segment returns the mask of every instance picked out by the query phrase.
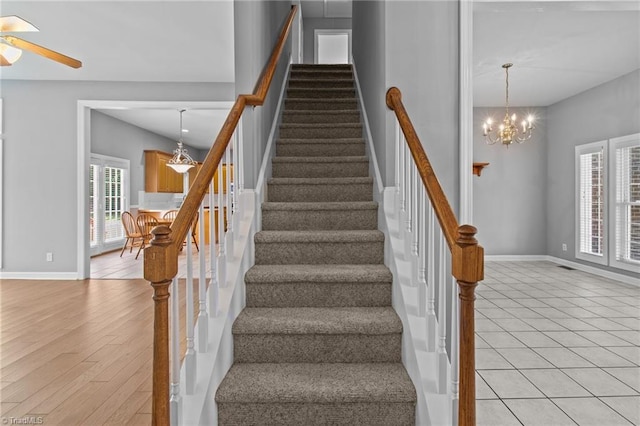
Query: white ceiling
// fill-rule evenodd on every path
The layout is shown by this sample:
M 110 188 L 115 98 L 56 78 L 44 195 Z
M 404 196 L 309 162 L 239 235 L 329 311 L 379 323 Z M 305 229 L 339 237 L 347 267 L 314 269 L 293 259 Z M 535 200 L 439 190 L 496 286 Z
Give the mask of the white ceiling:
M 142 108 L 128 109 L 106 109 L 96 109 L 105 114 L 144 129 L 148 129 L 155 133 L 176 141 L 180 138 L 180 116 L 179 109 Z M 188 109 L 183 112 L 183 119 L 182 128 L 189 132 L 182 132 L 182 139 L 185 144 L 200 149 L 209 148 L 217 136 L 228 114 L 228 109 Z
M 13 66 L 0 68 L 0 79 L 23 79 L 113 81 L 234 82 L 233 0 L 163 1 L 76 1 L 1 0 L 0 11 L 2 15 L 18 14 L 40 28 L 40 33 L 24 33 L 21 37 L 82 60 L 83 68 L 75 70 L 28 52 Z M 500 66 L 507 61 L 515 64 L 510 73 L 510 99 L 513 106 L 546 106 L 640 68 L 640 2 L 611 0 L 528 1 L 474 0 L 473 46 L 474 56 L 473 70 L 474 104 L 480 106 L 504 106 L 504 71 Z M 179 114 L 175 110 L 111 110 L 102 112 L 176 140 Z M 198 110 L 197 114 L 185 113 L 185 127 L 191 127 L 184 142 L 197 148 L 208 146 L 222 124 L 221 112 Z M 304 17 L 351 17 L 351 0 L 301 0 Z M 195 139 L 202 129 L 202 139 Z
M 563 1 L 509 2 L 476 0 L 474 4 L 473 27 L 473 70 L 474 106 L 503 106 L 505 102 L 505 73 L 502 64 L 509 62 L 514 64 L 509 73 L 509 92 L 510 104 L 516 106 L 547 106 L 640 68 L 640 1 Z

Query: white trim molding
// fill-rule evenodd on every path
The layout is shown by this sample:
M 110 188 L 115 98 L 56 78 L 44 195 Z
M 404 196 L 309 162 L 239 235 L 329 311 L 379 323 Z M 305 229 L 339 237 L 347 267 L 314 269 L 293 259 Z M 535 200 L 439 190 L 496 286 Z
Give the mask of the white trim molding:
M 460 42 L 459 53 L 459 150 L 460 205 L 459 218 L 460 224 L 473 224 L 473 175 L 472 171 L 473 165 L 473 4 L 474 0 L 461 0 L 459 8 L 459 38 Z
M 77 272 L 0 272 L 0 279 L 30 280 L 46 281 L 57 280 L 78 280 Z

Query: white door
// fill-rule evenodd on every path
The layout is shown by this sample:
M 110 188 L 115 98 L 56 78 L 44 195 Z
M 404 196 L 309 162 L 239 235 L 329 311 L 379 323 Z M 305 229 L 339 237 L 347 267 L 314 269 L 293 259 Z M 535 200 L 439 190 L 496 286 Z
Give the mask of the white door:
M 95 154 L 91 154 L 91 160 L 89 178 L 89 212 L 90 220 L 89 227 L 90 247 L 92 256 L 119 248 L 124 242 L 125 235 L 121 220 L 122 213 L 128 209 L 129 191 L 129 160 Z
M 316 64 L 346 64 L 350 63 L 351 53 L 351 30 L 322 30 L 316 29 L 314 33 L 315 37 L 315 57 L 314 59 Z

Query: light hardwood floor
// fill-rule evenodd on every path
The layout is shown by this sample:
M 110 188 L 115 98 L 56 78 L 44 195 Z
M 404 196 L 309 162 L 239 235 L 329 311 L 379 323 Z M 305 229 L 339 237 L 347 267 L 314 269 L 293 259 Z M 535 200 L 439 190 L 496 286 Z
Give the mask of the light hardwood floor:
M 153 315 L 152 288 L 143 280 L 28 281 L 24 280 L 1 280 L 0 285 L 0 398 L 3 424 L 16 424 L 20 419 L 33 416 L 32 423 L 50 425 L 150 424 L 152 356 L 152 327 Z

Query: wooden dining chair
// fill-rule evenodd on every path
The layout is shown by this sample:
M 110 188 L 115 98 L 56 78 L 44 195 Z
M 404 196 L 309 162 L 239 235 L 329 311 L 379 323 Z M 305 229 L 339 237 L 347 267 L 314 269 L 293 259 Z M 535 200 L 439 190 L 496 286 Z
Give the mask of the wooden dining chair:
M 163 216 L 164 221 L 165 220 L 169 220 L 172 222 L 174 221 L 178 213 L 178 210 L 170 210 L 166 212 L 165 212 Z
M 140 252 L 149 242 L 152 238 L 151 230 L 158 225 L 158 220 L 154 217 L 145 213 L 143 213 L 138 215 L 136 219 L 136 223 L 141 233 L 143 240 L 141 245 L 136 256 L 136 260 Z
M 192 224 L 191 231 L 192 240 L 195 245 L 198 252 L 199 250 L 198 244 L 196 238 L 198 219 L 199 215 L 197 212 L 194 221 Z M 177 215 L 178 210 L 169 210 L 163 215 L 163 219 L 168 220 L 174 221 Z M 186 243 L 186 240 L 183 244 L 183 247 Z
M 120 258 L 121 257 L 128 245 L 130 249 L 131 254 L 133 247 L 140 247 L 143 245 L 144 241 L 142 234 L 139 229 L 133 216 L 130 212 L 126 211 L 121 214 L 121 220 L 125 231 L 126 239 L 120 254 Z

